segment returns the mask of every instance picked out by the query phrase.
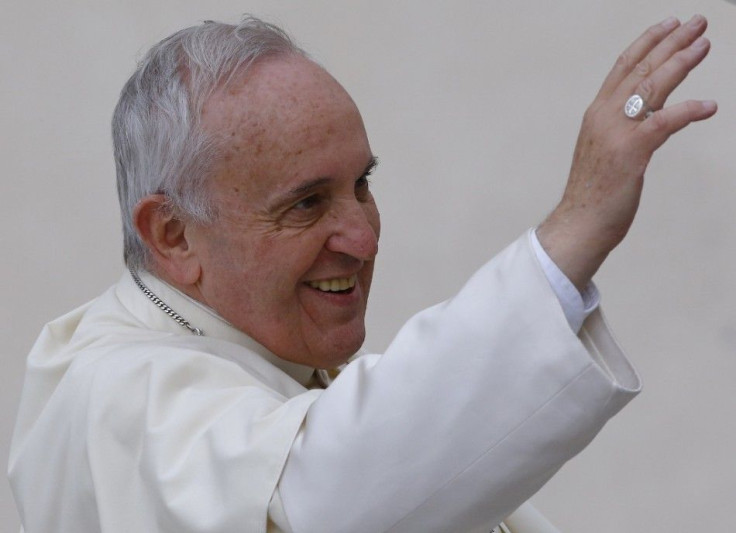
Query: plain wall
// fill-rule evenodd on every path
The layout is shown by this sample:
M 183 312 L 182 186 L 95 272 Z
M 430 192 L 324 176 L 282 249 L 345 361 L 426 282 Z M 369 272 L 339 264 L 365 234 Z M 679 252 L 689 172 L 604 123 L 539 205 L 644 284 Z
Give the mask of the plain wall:
M 120 89 L 145 49 L 179 28 L 207 19 L 234 21 L 247 11 L 282 25 L 345 85 L 362 110 L 373 148 L 382 161 L 373 181 L 384 227 L 368 322 L 368 348 L 381 351 L 410 314 L 450 296 L 477 267 L 554 208 L 564 185 L 581 116 L 619 52 L 649 24 L 673 14 L 685 19 L 700 11 L 710 19 L 711 55 L 672 98 L 715 98 L 721 106 L 715 118 L 682 131 L 655 155 L 648 172 L 640 213 L 626 241 L 612 254 L 596 278 L 610 324 L 644 379 L 645 391 L 604 429 L 597 439 L 534 498 L 537 505 L 563 532 L 676 531 L 731 531 L 736 493 L 736 443 L 734 378 L 736 374 L 735 243 L 736 7 L 721 0 L 579 1 L 532 2 L 504 1 L 232 1 L 166 0 L 5 2 L 0 20 L 2 212 L 3 371 L 0 378 L 0 456 L 7 458 L 26 354 L 44 323 L 96 296 L 117 280 L 123 270 L 109 121 Z M 0 483 L 0 531 L 16 531 L 19 523 L 6 480 Z

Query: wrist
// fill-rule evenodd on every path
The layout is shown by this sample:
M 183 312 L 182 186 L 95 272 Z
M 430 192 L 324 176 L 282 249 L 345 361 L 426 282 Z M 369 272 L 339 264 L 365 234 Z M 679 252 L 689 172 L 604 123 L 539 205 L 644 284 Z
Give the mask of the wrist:
M 537 228 L 536 233 L 540 244 L 550 258 L 581 293 L 585 290 L 592 278 L 606 258 L 610 250 L 593 231 L 589 231 L 590 225 L 578 222 L 572 222 L 561 216 L 556 210 Z

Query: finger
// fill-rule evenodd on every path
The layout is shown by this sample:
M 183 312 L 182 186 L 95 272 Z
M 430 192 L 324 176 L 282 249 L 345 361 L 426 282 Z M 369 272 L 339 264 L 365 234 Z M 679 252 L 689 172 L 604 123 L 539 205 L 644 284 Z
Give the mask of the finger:
M 634 92 L 640 83 L 676 54 L 692 45 L 703 33 L 708 25 L 705 18 L 696 14 L 689 22 L 676 29 L 664 39 L 645 57 L 637 64 L 616 90 L 617 98 L 626 98 Z
M 618 58 L 614 66 L 607 76 L 597 95 L 605 97 L 612 93 L 629 74 L 636 65 L 645 58 L 648 53 L 652 50 L 673 31 L 680 26 L 679 20 L 673 16 L 661 22 L 650 27 L 625 50 Z
M 659 67 L 648 77 L 643 79 L 632 92 L 640 95 L 652 109 L 661 109 L 672 92 L 707 55 L 710 48 L 709 40 L 701 36 L 694 41 L 688 48 L 681 50 L 675 54 Z
M 641 123 L 637 129 L 640 147 L 649 151 L 653 151 L 660 147 L 670 136 L 693 122 L 709 118 L 715 114 L 717 110 L 716 102 L 708 100 L 707 101 L 689 100 L 668 107 L 656 112 Z

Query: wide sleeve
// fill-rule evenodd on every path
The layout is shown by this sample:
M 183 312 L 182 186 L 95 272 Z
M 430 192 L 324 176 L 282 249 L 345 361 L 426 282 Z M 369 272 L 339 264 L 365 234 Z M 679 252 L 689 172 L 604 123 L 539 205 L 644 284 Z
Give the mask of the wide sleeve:
M 487 532 L 536 492 L 566 461 L 583 449 L 605 424 L 640 390 L 639 378 L 611 336 L 599 310 L 590 315 L 578 336 L 572 332 L 558 302 L 535 257 L 527 233 L 479 270 L 453 299 L 419 313 L 403 327 L 384 355 L 367 355 L 350 364 L 310 408 L 289 455 L 278 489 L 290 526 L 297 532 Z

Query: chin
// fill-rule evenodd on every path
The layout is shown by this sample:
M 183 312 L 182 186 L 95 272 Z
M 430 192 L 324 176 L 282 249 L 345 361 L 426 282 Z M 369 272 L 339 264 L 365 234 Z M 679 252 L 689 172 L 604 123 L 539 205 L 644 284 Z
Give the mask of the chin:
M 326 369 L 334 368 L 346 363 L 348 359 L 357 353 L 363 345 L 365 334 L 364 332 L 351 340 L 345 339 L 340 342 L 313 353 L 309 364 L 315 368 Z

